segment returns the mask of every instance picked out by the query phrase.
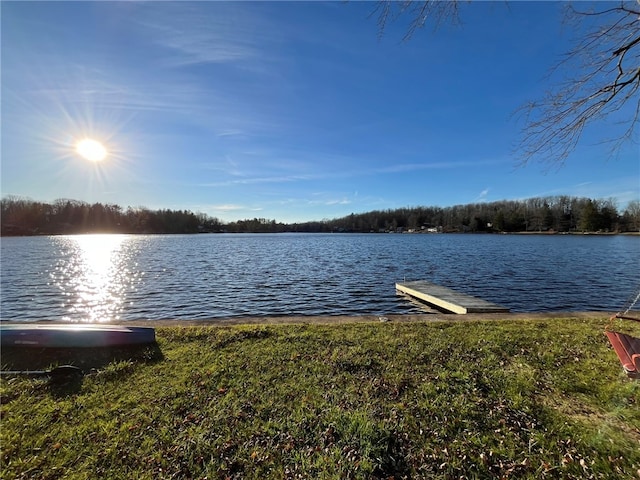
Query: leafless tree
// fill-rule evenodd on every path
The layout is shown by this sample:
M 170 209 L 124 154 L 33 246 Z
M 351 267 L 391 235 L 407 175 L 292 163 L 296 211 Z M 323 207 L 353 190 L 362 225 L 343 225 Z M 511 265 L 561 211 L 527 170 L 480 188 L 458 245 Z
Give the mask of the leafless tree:
M 541 98 L 524 104 L 518 111 L 524 121 L 518 152 L 523 164 L 535 159 L 561 165 L 576 147 L 586 128 L 606 118 L 613 119 L 618 133 L 602 140 L 611 143 L 613 153 L 625 142 L 637 143 L 640 111 L 640 1 L 622 1 L 618 3 L 580 4 L 578 9 L 568 3 L 565 20 L 566 24 L 575 29 L 574 47 L 550 71 L 550 88 Z M 435 28 L 445 22 L 458 23 L 460 1 L 423 0 L 418 2 L 405 1 L 401 2 L 379 1 L 375 10 L 381 34 L 387 24 L 403 16 L 409 16 L 411 20 L 404 39 L 408 39 L 419 29 L 431 23 Z M 593 6 L 602 7 L 598 10 L 585 10 Z
M 631 229 L 640 232 L 640 201 L 634 200 L 629 203 L 624 214 L 628 217 Z

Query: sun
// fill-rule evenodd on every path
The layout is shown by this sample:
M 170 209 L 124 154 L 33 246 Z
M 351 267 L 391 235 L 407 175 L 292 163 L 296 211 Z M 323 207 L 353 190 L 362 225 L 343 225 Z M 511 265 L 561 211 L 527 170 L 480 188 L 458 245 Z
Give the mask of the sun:
M 76 151 L 79 155 L 87 160 L 94 162 L 99 162 L 105 159 L 108 153 L 106 149 L 103 144 L 98 141 L 89 138 L 85 138 L 76 144 Z

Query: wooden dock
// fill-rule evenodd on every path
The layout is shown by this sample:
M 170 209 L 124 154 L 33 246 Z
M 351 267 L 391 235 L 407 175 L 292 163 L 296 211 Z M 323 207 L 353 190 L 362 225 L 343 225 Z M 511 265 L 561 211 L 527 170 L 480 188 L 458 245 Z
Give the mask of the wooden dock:
M 396 289 L 401 292 L 418 299 L 434 307 L 447 312 L 460 314 L 475 313 L 505 313 L 509 312 L 509 308 L 500 306 L 478 298 L 458 292 L 448 288 L 425 281 L 409 281 L 411 282 L 396 283 Z

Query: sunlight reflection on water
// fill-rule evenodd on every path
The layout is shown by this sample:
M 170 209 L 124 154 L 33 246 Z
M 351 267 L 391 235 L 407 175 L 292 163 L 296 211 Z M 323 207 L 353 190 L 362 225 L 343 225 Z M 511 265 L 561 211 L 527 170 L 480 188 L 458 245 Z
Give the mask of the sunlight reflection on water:
M 93 322 L 106 322 L 119 319 L 126 292 L 136 275 L 131 273 L 128 266 L 132 250 L 123 248 L 123 244 L 128 237 L 124 235 L 97 234 L 57 237 L 63 254 L 50 274 L 52 283 L 61 291 L 63 300 L 61 307 L 70 314 L 63 316 L 64 320 L 77 320 Z

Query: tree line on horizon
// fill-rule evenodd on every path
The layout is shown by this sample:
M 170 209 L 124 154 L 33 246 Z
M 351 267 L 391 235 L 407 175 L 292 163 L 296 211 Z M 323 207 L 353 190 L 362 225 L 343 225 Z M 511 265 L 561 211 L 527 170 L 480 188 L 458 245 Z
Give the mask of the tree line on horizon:
M 203 213 L 168 209 L 153 210 L 143 207 L 122 207 L 114 204 L 90 203 L 68 199 L 61 199 L 48 203 L 15 197 L 2 197 L 0 209 L 0 235 L 13 236 L 102 233 L 179 234 L 204 233 L 359 232 L 440 232 L 444 233 L 559 232 L 640 232 L 640 201 L 631 201 L 623 212 L 619 212 L 614 199 L 596 199 L 566 196 L 552 196 L 526 199 L 476 203 L 446 207 L 422 206 L 370 211 L 334 219 L 287 224 L 264 218 L 245 219 L 227 223 Z

